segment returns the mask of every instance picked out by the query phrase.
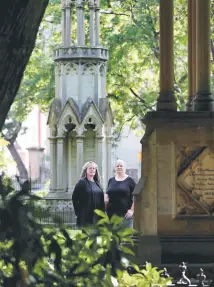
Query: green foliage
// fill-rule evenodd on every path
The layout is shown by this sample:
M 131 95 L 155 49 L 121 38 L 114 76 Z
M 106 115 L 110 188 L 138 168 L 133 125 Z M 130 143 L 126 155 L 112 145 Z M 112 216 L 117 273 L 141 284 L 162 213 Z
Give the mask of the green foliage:
M 10 167 L 15 164 L 13 160 L 8 156 L 6 152 L 7 148 L 8 142 L 5 138 L 1 136 L 1 133 L 0 136 L 0 175 L 2 171 L 7 172 L 8 167 L 10 164 Z
M 64 287 L 73 286 L 113 286 L 112 281 L 112 276 L 118 276 L 120 270 L 124 270 L 128 261 L 125 259 L 128 254 L 133 254 L 131 247 L 133 243 L 129 235 L 133 234 L 133 230 L 129 229 L 124 229 L 120 223 L 122 219 L 115 217 L 110 220 L 102 211 L 96 211 L 101 218 L 96 227 L 97 228 L 86 228 L 81 232 L 71 232 L 62 225 L 60 223 L 56 228 L 43 226 L 37 221 L 38 215 L 38 210 L 33 202 L 39 198 L 28 193 L 29 186 L 28 182 L 23 183 L 21 192 L 15 193 L 12 189 L 10 179 L 4 177 L 0 182 L 0 192 L 2 200 L 0 207 L 0 285 L 4 287 L 9 286 L 21 286 L 18 284 L 26 284 L 25 286 L 49 287 L 56 286 Z
M 171 277 L 165 278 L 160 275 L 163 273 L 163 270 L 158 271 L 156 267 L 152 267 L 151 263 L 147 263 L 145 269 L 140 269 L 136 267 L 136 273 L 132 275 L 129 275 L 127 271 L 124 271 L 120 280 L 119 279 L 119 283 L 118 287 L 146 287 L 155 286 L 164 287 L 170 284 L 172 284 L 172 279 Z
M 117 133 L 124 124 L 128 124 L 133 128 L 139 128 L 141 125 L 137 119 L 141 119 L 149 110 L 154 110 L 159 91 L 159 0 L 153 0 L 121 1 L 109 0 L 101 0 L 101 33 L 102 43 L 109 48 L 109 57 L 107 79 L 107 89 L 109 98 L 114 112 Z M 54 96 L 54 63 L 52 57 L 52 50 L 61 44 L 60 26 L 61 16 L 61 6 L 59 0 L 51 0 L 46 11 L 44 18 L 41 24 L 35 48 L 33 52 L 25 73 L 15 104 L 16 115 L 20 120 L 28 114 L 33 104 L 39 104 L 42 109 L 47 111 L 50 103 Z M 187 4 L 186 0 L 174 0 L 174 89 L 177 99 L 179 109 L 183 111 L 188 93 L 188 70 L 187 63 L 188 59 L 187 26 Z M 211 32 L 214 28 L 214 17 L 211 18 Z M 214 82 L 212 77 L 212 89 Z M 211 10 L 212 16 L 213 16 L 213 8 Z
M 38 104 L 43 111 L 47 111 L 50 103 L 53 98 L 55 93 L 54 86 L 54 62 L 52 57 L 54 48 L 60 44 L 61 37 L 60 36 L 60 27 L 61 16 L 60 1 L 50 1 L 43 19 L 40 26 L 35 47 L 31 56 L 29 62 L 25 71 L 24 76 L 17 95 L 16 100 L 13 105 L 13 111 L 18 121 L 23 121 L 32 109 L 32 105 Z
M 6 166 L 6 162 L 4 152 L 7 145 L 8 144 L 6 140 L 0 136 L 0 169 L 1 169 Z

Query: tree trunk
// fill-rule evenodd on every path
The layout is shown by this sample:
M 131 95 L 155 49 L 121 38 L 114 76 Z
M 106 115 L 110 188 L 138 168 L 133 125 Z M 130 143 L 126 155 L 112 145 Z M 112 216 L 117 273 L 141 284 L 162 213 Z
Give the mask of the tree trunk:
M 26 66 L 35 44 L 37 32 L 48 2 L 48 0 L 9 0 L 5 1 L 1 1 L 0 6 L 0 88 L 0 131 L 1 131 L 9 109 L 14 100 L 22 78 Z
M 214 40 L 211 40 L 211 49 L 212 59 L 212 63 L 214 63 Z
M 13 159 L 14 159 L 15 163 L 16 162 L 19 173 L 20 178 L 23 179 L 28 179 L 28 173 L 26 168 L 22 160 L 13 143 L 9 143 L 7 146 L 7 147 L 11 154 Z

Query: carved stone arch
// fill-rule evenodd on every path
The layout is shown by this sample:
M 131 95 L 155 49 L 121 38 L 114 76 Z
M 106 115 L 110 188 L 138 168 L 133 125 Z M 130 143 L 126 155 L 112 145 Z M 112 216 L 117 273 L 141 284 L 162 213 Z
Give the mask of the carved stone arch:
M 78 67 L 79 69 L 78 65 L 77 65 L 74 63 L 67 63 L 64 68 L 65 72 L 65 75 L 77 75 L 78 73 Z
M 61 114 L 60 118 L 59 118 L 57 126 L 58 128 L 58 135 L 64 135 L 67 133 L 73 131 L 71 130 L 75 130 L 78 125 L 78 121 L 75 114 L 72 109 L 69 102 L 68 101 L 64 109 Z
M 92 130 L 98 135 L 102 134 L 103 126 L 101 122 L 100 124 L 100 121 L 93 115 L 89 115 L 84 119 L 83 124 L 85 131 L 89 130 L 90 129 Z
M 59 125 L 58 126 L 58 136 L 60 136 L 65 135 L 65 134 L 70 132 L 76 130 L 77 123 L 75 119 L 72 115 L 65 115 L 60 121 Z
M 96 73 L 96 66 L 94 64 L 90 63 L 87 63 L 83 65 L 82 70 L 82 75 L 95 75 Z

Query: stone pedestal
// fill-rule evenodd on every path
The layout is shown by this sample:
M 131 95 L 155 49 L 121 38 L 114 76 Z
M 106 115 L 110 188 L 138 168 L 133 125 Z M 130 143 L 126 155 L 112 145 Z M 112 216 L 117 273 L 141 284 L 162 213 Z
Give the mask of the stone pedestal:
M 206 263 L 213 260 L 213 252 L 207 250 L 214 250 L 214 242 L 212 238 L 214 234 L 214 132 L 214 113 L 206 112 L 155 112 L 153 113 L 148 113 L 144 121 L 147 127 L 146 132 L 142 140 L 142 151 L 144 160 L 142 172 L 143 181 L 139 181 L 138 191 L 141 191 L 136 195 L 135 204 L 135 228 L 139 231 L 140 235 L 136 243 L 137 247 L 138 255 L 142 264 L 146 261 L 150 260 L 157 264 L 161 257 L 161 263 L 183 261 L 190 262 L 196 260 L 200 257 L 200 262 Z M 154 239 L 152 242 L 150 238 Z

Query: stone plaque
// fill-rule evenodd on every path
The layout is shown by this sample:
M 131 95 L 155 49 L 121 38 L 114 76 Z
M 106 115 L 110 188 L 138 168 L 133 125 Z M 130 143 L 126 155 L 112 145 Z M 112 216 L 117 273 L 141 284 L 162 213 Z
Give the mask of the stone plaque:
M 210 148 L 205 148 L 197 157 L 196 159 L 192 161 L 188 167 L 178 176 L 177 181 L 178 184 L 187 195 L 191 198 L 193 202 L 197 203 L 204 212 L 206 214 L 211 216 L 214 212 L 214 153 Z

